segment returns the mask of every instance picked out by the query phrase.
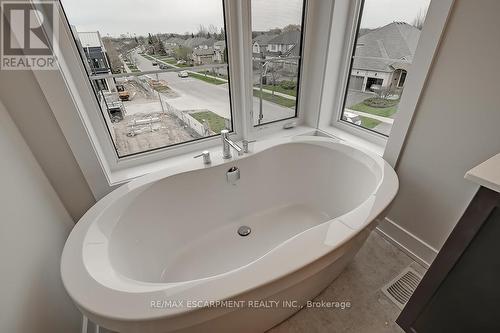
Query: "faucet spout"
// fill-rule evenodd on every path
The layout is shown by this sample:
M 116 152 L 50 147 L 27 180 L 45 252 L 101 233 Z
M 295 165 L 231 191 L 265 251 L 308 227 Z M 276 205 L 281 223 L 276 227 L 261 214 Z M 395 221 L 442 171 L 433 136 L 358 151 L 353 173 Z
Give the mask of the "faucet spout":
M 238 155 L 242 155 L 244 150 L 233 141 L 229 138 L 229 130 L 225 129 L 222 130 L 221 131 L 221 135 L 223 150 L 223 157 L 224 159 L 228 159 L 232 157 L 231 152 L 231 147 L 235 150 L 237 151 Z

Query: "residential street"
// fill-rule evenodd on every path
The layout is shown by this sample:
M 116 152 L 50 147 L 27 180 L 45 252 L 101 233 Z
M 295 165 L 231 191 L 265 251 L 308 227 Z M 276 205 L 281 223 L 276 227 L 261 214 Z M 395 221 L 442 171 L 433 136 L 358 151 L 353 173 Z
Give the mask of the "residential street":
M 230 114 L 230 107 L 228 89 L 228 84 L 217 85 L 208 83 L 201 80 L 190 77 L 186 78 L 180 78 L 176 72 L 158 73 L 158 79 L 165 80 L 168 86 L 178 94 L 178 97 L 171 98 L 167 98 L 168 102 L 173 106 L 181 110 L 190 110 L 207 109 L 225 118 L 229 118 Z M 264 118 L 264 122 L 293 116 L 295 112 L 294 109 L 283 107 L 277 104 L 266 101 L 263 101 Z M 136 60 L 138 68 L 143 71 L 156 70 L 160 68 L 153 66 L 150 60 L 143 57 L 135 52 L 134 57 Z M 259 99 L 254 96 L 254 123 L 256 123 L 259 111 Z M 150 76 L 156 79 L 156 74 Z

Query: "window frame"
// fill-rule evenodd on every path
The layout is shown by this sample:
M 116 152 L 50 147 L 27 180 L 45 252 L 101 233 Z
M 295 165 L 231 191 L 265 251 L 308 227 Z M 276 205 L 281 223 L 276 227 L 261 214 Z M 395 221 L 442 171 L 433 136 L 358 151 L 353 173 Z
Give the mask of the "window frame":
M 334 94 L 322 94 L 321 103 L 321 112 L 319 116 L 318 129 L 330 134 L 355 143 L 375 151 L 381 155 L 395 168 L 400 154 L 415 111 L 447 22 L 454 0 L 431 0 L 409 75 L 405 79 L 405 86 L 389 137 L 374 131 L 352 124 L 341 119 L 351 70 L 351 61 L 355 46 L 364 0 L 336 0 L 334 6 L 327 58 L 327 73 L 333 74 L 325 76 L 323 87 L 333 87 Z
M 300 118 L 300 108 L 299 106 L 301 101 L 300 99 L 301 95 L 300 92 L 302 84 L 301 79 L 303 68 L 303 61 L 305 38 L 307 30 L 307 26 L 306 22 L 307 20 L 307 16 L 308 0 L 302 0 L 302 8 L 301 23 L 299 56 L 298 60 L 297 69 L 297 90 L 295 104 L 295 112 L 294 116 L 276 120 L 261 124 L 255 124 L 253 121 L 254 111 L 252 106 L 251 114 L 252 122 L 250 125 L 253 126 L 254 130 L 258 130 L 261 128 L 267 129 L 269 128 L 276 129 L 275 123 L 279 123 L 279 126 L 283 127 L 283 124 L 292 122 L 296 119 L 298 119 L 302 122 L 304 118 Z M 249 52 L 253 52 L 253 45 L 252 40 L 250 42 L 251 46 Z M 251 18 L 250 20 L 250 31 L 252 32 Z M 252 58 L 252 76 L 253 74 L 253 56 Z M 250 13 L 250 17 L 252 15 L 251 10 L 251 4 L 249 9 Z M 253 97 L 253 90 L 252 95 Z
M 58 1 L 58 43 L 53 44 L 53 51 L 58 59 L 59 71 L 32 71 L 41 88 L 95 197 L 99 199 L 117 186 L 137 177 L 162 168 L 185 158 L 189 154 L 212 148 L 217 149 L 220 145 L 220 138 L 215 136 L 132 156 L 119 158 L 103 117 L 78 49 L 72 37 L 72 32 L 64 15 L 62 7 Z M 290 118 L 254 127 L 251 115 L 252 105 L 251 64 L 252 50 L 250 1 L 223 0 L 227 43 L 229 63 L 229 75 L 240 80 L 230 80 L 231 90 L 231 101 L 234 140 L 254 139 L 268 136 L 282 130 L 285 123 L 290 122 Z M 301 98 L 304 75 L 300 75 L 297 110 L 298 116 L 294 118 L 297 126 L 314 129 L 316 125 L 312 118 L 306 122 L 305 112 L 308 102 Z M 305 0 L 302 26 L 304 30 L 311 20 L 306 14 L 309 2 Z M 47 33 L 51 33 L 51 27 L 40 22 Z M 306 30 L 303 34 L 303 44 L 307 43 Z M 306 65 L 302 54 L 301 72 Z M 314 68 L 313 60 L 307 66 Z M 43 12 L 43 7 L 38 8 Z
M 217 137 L 213 136 L 157 148 L 150 150 L 119 157 L 111 136 L 110 130 L 106 123 L 106 119 L 103 114 L 106 110 L 101 110 L 96 93 L 92 86 L 92 80 L 87 74 L 82 56 L 77 48 L 72 31 L 62 5 L 58 2 L 58 7 L 62 18 L 61 22 L 64 33 L 59 42 L 67 49 L 71 50 L 70 54 L 63 55 L 63 59 L 78 59 L 80 63 L 66 68 L 61 65 L 61 71 L 66 79 L 80 82 L 84 80 L 90 83 L 75 90 L 68 86 L 71 95 L 81 95 L 83 104 L 79 109 L 79 113 L 85 113 L 89 115 L 88 121 L 84 123 L 85 127 L 95 129 L 94 135 L 90 135 L 94 144 L 102 147 L 103 153 L 98 159 L 106 160 L 110 170 L 106 172 L 109 184 L 113 185 L 122 181 L 113 180 L 111 173 L 137 167 L 143 164 L 149 163 L 194 151 L 202 150 L 215 144 Z M 235 65 L 232 65 L 233 54 L 230 50 L 235 37 L 230 37 L 232 30 L 226 22 L 228 21 L 230 1 L 224 0 L 223 4 L 226 40 L 228 55 L 228 66 L 229 76 L 238 75 L 235 71 Z M 237 140 L 241 139 L 241 114 L 233 111 L 238 109 L 233 100 L 234 80 L 229 80 L 229 98 L 232 120 L 232 136 Z M 89 91 L 81 91 L 90 89 L 90 95 L 95 95 L 89 98 Z

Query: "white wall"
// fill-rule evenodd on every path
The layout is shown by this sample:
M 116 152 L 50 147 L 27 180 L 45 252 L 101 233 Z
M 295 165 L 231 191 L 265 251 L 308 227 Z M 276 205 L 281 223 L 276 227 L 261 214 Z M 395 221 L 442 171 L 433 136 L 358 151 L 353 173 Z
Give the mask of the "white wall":
M 64 243 L 73 225 L 73 221 L 59 199 L 2 103 L 0 102 L 0 254 L 1 271 L 0 284 L 0 332 L 17 333 L 37 332 L 35 333 L 78 332 L 81 318 L 77 310 L 65 292 L 60 277 L 59 261 Z
M 75 222 L 95 203 L 94 197 L 52 112 L 32 72 L 28 71 L 2 71 L 0 75 L 0 99 L 4 104 L 41 167 L 63 203 Z M 77 112 L 74 108 L 68 107 L 67 112 Z
M 469 203 L 478 187 L 463 178 L 466 171 L 500 151 L 500 21 L 498 17 L 500 10 L 500 0 L 456 0 L 443 39 L 419 103 L 397 170 L 400 180 L 400 190 L 388 215 L 393 224 L 386 221 L 381 227 L 387 233 L 423 260 L 431 262 Z

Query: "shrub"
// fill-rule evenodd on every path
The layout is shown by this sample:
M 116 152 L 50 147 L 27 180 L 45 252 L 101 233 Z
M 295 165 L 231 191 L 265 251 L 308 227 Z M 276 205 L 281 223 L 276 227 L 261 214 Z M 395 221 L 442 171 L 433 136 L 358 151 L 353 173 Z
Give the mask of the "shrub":
M 294 81 L 289 80 L 287 81 L 281 81 L 279 84 L 283 89 L 292 90 L 296 89 L 296 82 Z
M 371 107 L 380 108 L 385 108 L 394 106 L 398 104 L 400 100 L 396 99 L 388 99 L 377 97 L 372 97 L 367 99 L 363 100 L 363 104 L 364 104 Z

